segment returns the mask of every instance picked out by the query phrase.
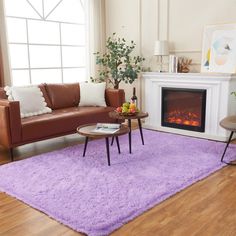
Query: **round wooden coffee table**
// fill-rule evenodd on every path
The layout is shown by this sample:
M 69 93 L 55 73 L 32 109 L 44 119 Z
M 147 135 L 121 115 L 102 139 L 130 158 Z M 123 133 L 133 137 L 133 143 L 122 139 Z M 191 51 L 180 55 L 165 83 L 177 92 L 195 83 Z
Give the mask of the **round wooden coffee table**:
M 142 143 L 144 146 L 144 139 L 142 129 L 141 119 L 148 117 L 148 113 L 146 112 L 140 112 L 133 115 L 126 115 L 119 113 L 115 111 L 111 111 L 110 113 L 109 111 L 109 116 L 112 118 L 117 120 L 117 123 L 119 120 L 123 120 L 127 119 L 128 121 L 128 126 L 130 130 L 129 133 L 129 150 L 130 154 L 132 152 L 131 139 L 131 121 L 132 119 L 136 119 L 138 120 L 138 124 L 140 132 Z
M 106 142 L 106 147 L 108 163 L 109 167 L 110 165 L 110 158 L 109 141 L 109 137 L 115 138 L 116 140 L 118 151 L 120 155 L 120 148 L 118 136 L 123 135 L 129 133 L 130 129 L 125 125 L 121 124 L 119 130 L 114 133 L 110 134 L 111 133 L 100 133 L 94 132 L 95 128 L 96 128 L 96 124 L 87 124 L 85 125 L 80 126 L 77 128 L 77 132 L 81 135 L 86 137 L 85 142 L 83 154 L 83 158 L 85 156 L 86 152 L 87 146 L 89 139 L 98 138 L 105 138 Z

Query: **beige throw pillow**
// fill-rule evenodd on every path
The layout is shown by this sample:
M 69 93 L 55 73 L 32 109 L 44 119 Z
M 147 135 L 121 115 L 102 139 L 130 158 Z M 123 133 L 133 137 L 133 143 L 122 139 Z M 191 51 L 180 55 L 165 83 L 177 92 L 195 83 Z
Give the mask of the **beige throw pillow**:
M 30 85 L 32 86 L 16 87 L 11 87 L 7 86 L 3 89 L 5 90 L 8 97 L 8 100 L 13 101 L 18 101 L 20 102 L 20 106 L 21 118 L 29 117 L 52 112 L 52 111 L 47 105 L 43 96 L 43 94 L 39 88 L 39 87 L 35 85 Z
M 105 92 L 106 84 L 105 82 L 103 83 L 80 83 L 80 101 L 79 106 L 101 106 L 106 107 L 105 96 Z

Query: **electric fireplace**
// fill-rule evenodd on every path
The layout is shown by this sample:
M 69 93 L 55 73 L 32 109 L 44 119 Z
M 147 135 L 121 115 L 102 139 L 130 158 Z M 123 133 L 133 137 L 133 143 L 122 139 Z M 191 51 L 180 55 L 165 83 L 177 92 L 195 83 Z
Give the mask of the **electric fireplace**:
M 168 88 L 162 87 L 162 111 L 161 122 L 162 126 L 188 130 L 201 132 L 205 132 L 205 120 L 206 98 L 206 90 L 198 89 L 173 88 Z

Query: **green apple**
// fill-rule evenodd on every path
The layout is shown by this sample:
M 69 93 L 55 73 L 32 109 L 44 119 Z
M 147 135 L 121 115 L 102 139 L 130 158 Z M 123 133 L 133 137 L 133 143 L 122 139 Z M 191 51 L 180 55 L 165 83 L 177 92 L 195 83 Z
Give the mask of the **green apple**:
M 122 113 L 127 113 L 128 112 L 128 108 L 126 107 L 122 107 Z
M 130 105 L 127 101 L 126 103 L 123 103 L 122 107 L 126 107 L 128 109 Z

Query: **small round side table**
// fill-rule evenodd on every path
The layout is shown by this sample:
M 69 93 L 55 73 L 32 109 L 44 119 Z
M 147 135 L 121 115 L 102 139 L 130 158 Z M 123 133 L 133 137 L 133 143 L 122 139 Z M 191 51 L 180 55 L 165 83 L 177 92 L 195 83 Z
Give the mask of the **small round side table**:
M 126 115 L 119 113 L 115 111 L 111 111 L 110 113 L 109 111 L 109 116 L 112 118 L 117 120 L 117 123 L 119 120 L 123 120 L 127 119 L 128 120 L 129 134 L 129 152 L 132 153 L 131 134 L 131 120 L 137 119 L 138 120 L 138 124 L 140 132 L 142 143 L 144 146 L 144 139 L 142 129 L 141 119 L 148 117 L 148 113 L 146 112 L 142 112 L 140 111 L 139 113 L 132 115 Z
M 77 128 L 77 132 L 81 135 L 85 136 L 85 142 L 84 146 L 83 157 L 85 156 L 88 142 L 89 140 L 89 138 L 105 138 L 106 142 L 106 147 L 108 164 L 110 167 L 110 158 L 109 141 L 109 137 L 116 138 L 116 141 L 119 154 L 120 154 L 120 148 L 118 136 L 126 134 L 129 132 L 129 128 L 125 125 L 121 125 L 118 131 L 114 133 L 111 134 L 107 133 L 100 133 L 94 132 L 95 128 L 96 128 L 96 124 L 87 124 L 85 125 L 80 126 Z

